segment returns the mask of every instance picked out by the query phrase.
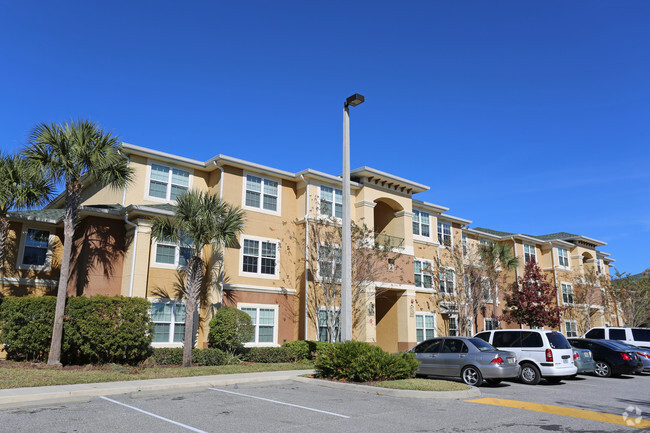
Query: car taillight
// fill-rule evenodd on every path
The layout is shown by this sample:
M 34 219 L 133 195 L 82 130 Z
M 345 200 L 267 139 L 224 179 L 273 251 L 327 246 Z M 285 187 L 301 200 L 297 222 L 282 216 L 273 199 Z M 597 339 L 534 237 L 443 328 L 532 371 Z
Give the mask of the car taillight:
M 504 361 L 500 356 L 495 358 L 490 362 L 492 363 L 496 363 L 500 364 L 505 362 Z
M 579 356 L 580 358 L 579 353 L 576 352 L 573 357 L 574 359 L 574 360 L 579 358 Z
M 546 349 L 546 361 L 549 362 L 553 362 L 553 354 L 551 349 Z
M 625 361 L 630 361 L 633 359 L 628 355 L 630 354 L 625 353 L 621 353 L 621 355 Z
M 650 359 L 650 355 L 649 355 L 645 353 L 637 352 L 638 355 L 646 358 Z

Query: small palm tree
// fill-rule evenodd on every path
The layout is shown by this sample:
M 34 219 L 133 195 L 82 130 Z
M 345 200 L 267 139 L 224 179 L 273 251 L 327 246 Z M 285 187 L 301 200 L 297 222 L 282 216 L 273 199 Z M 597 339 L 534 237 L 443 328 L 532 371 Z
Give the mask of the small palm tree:
M 63 250 L 51 346 L 48 358 L 48 365 L 60 365 L 63 319 L 70 268 L 72 246 L 85 179 L 87 177 L 94 179 L 95 183 L 117 189 L 123 188 L 131 181 L 133 173 L 126 160 L 118 153 L 121 148 L 118 137 L 106 132 L 93 122 L 86 120 L 79 120 L 58 124 L 39 123 L 32 131 L 29 139 L 30 145 L 23 153 L 27 158 L 42 167 L 53 182 L 63 182 L 65 196 L 64 233 Z
M 506 272 L 516 269 L 519 264 L 518 258 L 514 257 L 512 252 L 512 248 L 501 242 L 491 242 L 486 245 L 479 247 L 479 252 L 480 262 L 488 279 L 490 292 L 494 291 L 500 281 L 505 287 Z M 492 317 L 496 319 L 496 306 L 497 300 L 493 293 L 489 294 L 494 303 L 494 307 L 492 310 Z
M 228 204 L 215 195 L 194 190 L 190 190 L 177 197 L 175 215 L 173 219 L 165 218 L 156 218 L 153 223 L 152 230 L 153 237 L 157 239 L 163 239 L 176 243 L 182 244 L 191 250 L 191 255 L 188 259 L 184 271 L 186 280 L 182 290 L 185 298 L 186 318 L 184 337 L 183 367 L 191 366 L 191 353 L 194 340 L 194 316 L 203 281 L 206 266 L 202 254 L 207 246 L 211 246 L 214 253 L 222 246 L 235 246 L 239 235 L 243 230 L 245 221 L 243 212 L 239 207 Z
M 24 209 L 42 205 L 48 202 L 53 192 L 53 184 L 42 172 L 39 167 L 22 158 L 17 154 L 8 154 L 0 153 L 0 270 L 4 269 L 4 263 L 9 226 L 9 219 L 8 212 L 12 209 Z

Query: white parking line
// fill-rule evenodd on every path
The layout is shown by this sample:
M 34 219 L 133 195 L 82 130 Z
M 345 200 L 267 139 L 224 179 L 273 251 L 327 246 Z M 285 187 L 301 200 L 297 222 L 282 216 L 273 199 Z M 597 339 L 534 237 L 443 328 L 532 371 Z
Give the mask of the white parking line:
M 208 388 L 208 389 L 220 392 L 237 395 L 265 401 L 283 405 L 294 407 L 307 410 L 316 412 L 335 416 L 343 418 L 349 418 L 351 417 L 331 412 L 316 409 L 298 405 L 278 401 L 265 398 L 248 395 L 231 391 L 224 390 L 215 388 Z
M 100 398 L 113 403 L 120 405 L 156 418 L 170 423 L 184 428 L 197 433 L 207 433 L 207 432 L 166 418 L 160 416 L 143 410 L 120 402 L 100 395 Z

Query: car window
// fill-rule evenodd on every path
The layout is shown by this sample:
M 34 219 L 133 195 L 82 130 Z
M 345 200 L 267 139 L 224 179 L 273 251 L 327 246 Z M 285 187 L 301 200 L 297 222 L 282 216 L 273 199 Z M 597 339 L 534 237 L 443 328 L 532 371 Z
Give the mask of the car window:
M 634 328 L 632 328 L 632 332 L 633 338 L 636 341 L 641 341 L 650 342 L 650 329 Z
M 452 339 L 445 340 L 442 350 L 442 353 L 468 353 L 468 348 L 462 340 Z
M 585 348 L 586 346 L 585 342 L 581 340 L 569 340 L 570 344 L 574 347 L 579 348 Z
M 540 334 L 536 332 L 521 332 L 521 347 L 528 348 L 534 348 L 543 347 L 543 343 L 542 338 Z
M 504 347 L 520 347 L 520 336 L 521 332 L 517 331 L 503 331 L 499 332 L 495 332 L 493 339 L 493 346 L 501 348 Z
M 571 346 L 563 334 L 554 331 L 552 332 L 546 332 L 546 336 L 552 349 L 570 349 Z
M 486 342 L 489 342 L 489 338 L 490 334 L 489 332 L 483 332 L 478 334 L 474 337 L 480 339 Z
M 438 339 L 428 340 L 422 343 L 415 347 L 413 351 L 416 353 L 436 353 L 438 352 L 442 342 L 442 340 Z
M 625 331 L 625 329 L 611 329 L 610 327 L 609 332 L 609 339 L 616 340 L 626 340 Z
M 597 339 L 604 339 L 605 337 L 604 333 L 604 329 L 591 329 L 585 336 L 586 338 Z
M 470 341 L 480 352 L 491 351 L 496 350 L 496 348 L 485 341 L 479 338 L 474 338 L 467 340 Z

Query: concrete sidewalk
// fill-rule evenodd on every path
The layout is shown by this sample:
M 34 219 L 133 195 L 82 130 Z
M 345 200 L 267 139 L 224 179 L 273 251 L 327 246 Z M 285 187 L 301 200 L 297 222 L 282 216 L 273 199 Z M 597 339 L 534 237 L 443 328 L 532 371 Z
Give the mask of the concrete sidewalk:
M 0 390 L 0 410 L 12 409 L 24 407 L 84 401 L 89 401 L 92 397 L 130 394 L 135 395 L 180 393 L 201 391 L 211 387 L 239 384 L 293 380 L 322 386 L 333 387 L 358 392 L 399 397 L 416 398 L 428 398 L 461 399 L 478 397 L 482 394 L 479 389 L 474 387 L 466 391 L 453 391 L 441 392 L 398 390 L 370 386 L 307 378 L 301 376 L 313 374 L 314 370 L 290 370 L 237 374 L 230 374 L 142 380 L 51 386 L 7 389 Z

